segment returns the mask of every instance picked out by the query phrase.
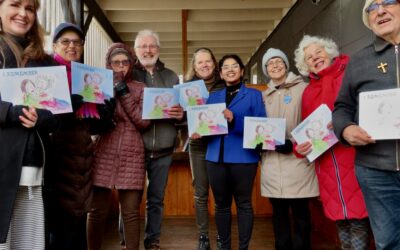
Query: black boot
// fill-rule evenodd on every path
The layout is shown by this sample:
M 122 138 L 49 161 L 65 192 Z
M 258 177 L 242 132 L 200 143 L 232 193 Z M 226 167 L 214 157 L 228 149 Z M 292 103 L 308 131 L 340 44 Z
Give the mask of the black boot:
M 215 250 L 223 250 L 222 247 L 222 243 L 220 238 L 219 235 L 217 235 L 216 244 L 217 249 Z
M 220 235 L 217 235 L 216 244 L 216 248 L 217 246 L 216 250 L 230 250 L 232 249 L 223 248 L 222 246 L 222 242 L 219 236 Z
M 204 234 L 201 234 L 199 238 L 198 250 L 211 250 L 210 246 L 210 242 L 208 236 Z

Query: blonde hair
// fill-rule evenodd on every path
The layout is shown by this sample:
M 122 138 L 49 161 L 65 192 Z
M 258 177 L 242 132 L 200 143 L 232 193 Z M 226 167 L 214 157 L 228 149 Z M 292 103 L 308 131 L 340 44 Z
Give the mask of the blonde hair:
M 305 61 L 305 54 L 304 50 L 309 46 L 312 44 L 315 44 L 320 46 L 325 49 L 331 60 L 336 57 L 339 56 L 339 52 L 337 44 L 331 39 L 327 38 L 323 38 L 318 36 L 315 36 L 305 35 L 300 42 L 297 48 L 294 53 L 295 58 L 294 59 L 296 68 L 297 68 L 300 73 L 301 74 L 305 76 L 309 75 L 310 72 L 308 66 Z
M 200 48 L 199 48 L 194 51 L 191 61 L 190 66 L 187 73 L 185 77 L 185 80 L 188 81 L 192 80 L 195 75 L 195 69 L 194 71 L 196 56 L 200 53 L 208 53 L 211 57 L 214 64 L 216 70 L 218 64 L 216 59 L 214 55 L 211 50 L 211 49 L 204 47 Z

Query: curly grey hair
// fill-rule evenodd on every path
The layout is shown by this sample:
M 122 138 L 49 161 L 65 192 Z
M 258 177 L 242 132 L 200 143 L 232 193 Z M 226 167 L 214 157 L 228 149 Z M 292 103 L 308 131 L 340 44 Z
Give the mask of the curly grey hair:
M 296 68 L 297 68 L 301 75 L 308 76 L 310 72 L 305 60 L 305 54 L 304 50 L 309 46 L 312 44 L 316 44 L 320 46 L 325 49 L 331 60 L 336 57 L 339 56 L 339 52 L 337 44 L 331 39 L 327 38 L 324 38 L 316 36 L 305 35 L 300 42 L 297 48 L 294 53 L 295 57 L 294 59 Z

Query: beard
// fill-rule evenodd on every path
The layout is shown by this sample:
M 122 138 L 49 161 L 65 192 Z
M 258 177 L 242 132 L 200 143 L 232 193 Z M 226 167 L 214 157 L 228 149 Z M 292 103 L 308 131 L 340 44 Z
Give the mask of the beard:
M 158 59 L 158 57 L 154 56 L 150 58 L 138 57 L 138 58 L 140 62 L 144 67 L 153 66 L 155 65 Z

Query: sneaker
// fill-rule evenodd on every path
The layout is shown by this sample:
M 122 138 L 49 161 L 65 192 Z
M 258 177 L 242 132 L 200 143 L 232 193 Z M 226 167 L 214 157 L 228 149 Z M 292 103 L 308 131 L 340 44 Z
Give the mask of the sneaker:
M 204 234 L 201 234 L 199 238 L 198 250 L 208 250 L 212 249 L 210 247 L 210 242 L 208 236 Z
M 156 242 L 151 242 L 147 247 L 146 245 L 146 250 L 161 250 L 160 246 L 158 241 L 154 241 Z

